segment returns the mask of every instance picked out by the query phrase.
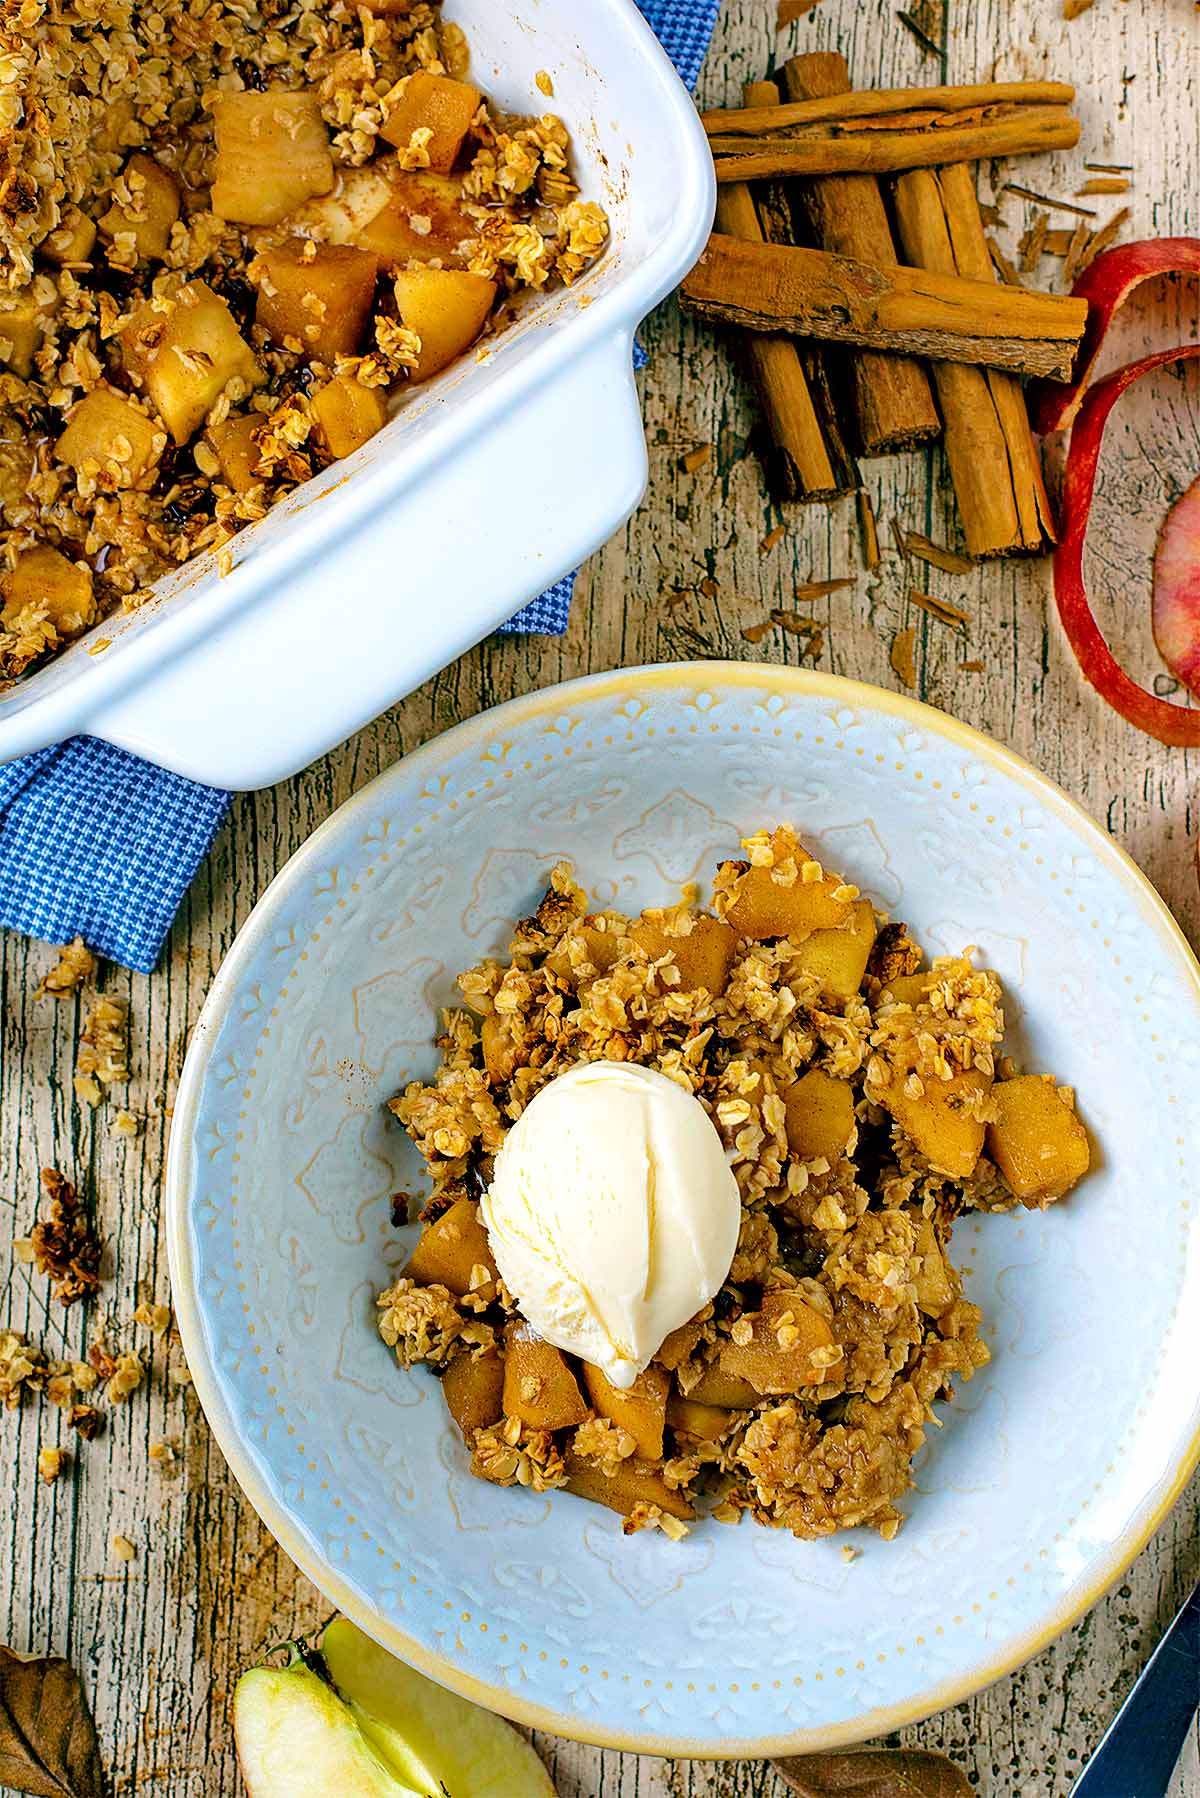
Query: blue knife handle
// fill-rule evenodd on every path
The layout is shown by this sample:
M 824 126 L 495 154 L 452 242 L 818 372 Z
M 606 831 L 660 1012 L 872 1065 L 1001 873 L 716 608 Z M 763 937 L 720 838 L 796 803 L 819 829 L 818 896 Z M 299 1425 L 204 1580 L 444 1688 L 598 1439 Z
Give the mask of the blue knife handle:
M 1165 1798 L 1181 1749 L 1200 1703 L 1200 1586 L 1178 1614 L 1072 1790 L 1071 1798 Z

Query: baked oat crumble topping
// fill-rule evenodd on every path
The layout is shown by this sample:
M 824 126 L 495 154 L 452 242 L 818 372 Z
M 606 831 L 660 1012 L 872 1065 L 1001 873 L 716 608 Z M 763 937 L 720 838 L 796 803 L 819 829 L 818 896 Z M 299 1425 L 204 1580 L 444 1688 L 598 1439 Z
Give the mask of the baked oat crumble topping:
M 472 84 L 467 39 L 429 0 L 162 0 L 0 0 L 0 687 L 35 668 L 104 616 L 144 605 L 158 579 L 203 550 L 227 557 L 230 540 L 306 479 L 362 446 L 388 419 L 389 401 L 440 370 L 480 337 L 500 331 L 525 295 L 575 281 L 603 250 L 609 230 L 603 209 L 579 196 L 565 124 L 553 114 L 506 116 Z
M 68 996 L 76 990 L 81 983 L 92 978 L 96 969 L 96 958 L 78 935 L 72 942 L 62 946 L 58 963 L 42 978 L 34 992 L 35 1000 L 50 996 L 57 998 Z
M 93 1002 L 81 1034 L 74 1077 L 74 1087 L 79 1098 L 93 1108 L 99 1105 L 105 1088 L 113 1084 L 125 1084 L 129 1078 L 128 1055 L 128 1006 L 123 1002 L 100 994 Z
M 79 1199 L 73 1186 L 57 1169 L 42 1170 L 41 1182 L 49 1201 L 49 1213 L 35 1224 L 29 1242 L 31 1257 L 40 1272 L 50 1279 L 55 1297 L 66 1307 L 94 1293 L 99 1287 L 102 1246 L 92 1221 Z
M 427 1363 L 437 1374 L 478 1476 L 503 1485 L 562 1486 L 621 1512 L 625 1529 L 682 1534 L 701 1500 L 716 1521 L 753 1520 L 813 1539 L 862 1525 L 893 1538 L 934 1408 L 990 1359 L 950 1250 L 954 1223 L 964 1212 L 1053 1204 L 1087 1171 L 1090 1152 L 1071 1089 L 1015 1070 L 1000 1054 L 1004 1025 L 1000 980 L 965 953 L 926 961 L 918 944 L 784 828 L 754 833 L 716 873 L 710 914 L 689 900 L 632 917 L 591 909 L 567 864 L 556 866 L 537 912 L 516 926 L 507 960 L 487 960 L 458 978 L 466 1006 L 442 1015 L 436 1078 L 410 1084 L 389 1106 L 424 1156 L 433 1188 L 410 1267 L 379 1298 L 380 1332 L 404 1366 Z M 670 1336 L 627 1392 L 532 1334 L 498 1277 L 477 1207 L 508 1129 L 546 1082 L 583 1062 L 629 1060 L 659 1071 L 699 1098 L 724 1142 L 744 1209 L 734 1260 L 718 1296 Z

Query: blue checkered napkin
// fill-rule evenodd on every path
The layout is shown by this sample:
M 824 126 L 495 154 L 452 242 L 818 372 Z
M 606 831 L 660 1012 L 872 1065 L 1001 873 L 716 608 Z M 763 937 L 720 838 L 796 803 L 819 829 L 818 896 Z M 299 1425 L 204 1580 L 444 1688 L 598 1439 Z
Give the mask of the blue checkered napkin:
M 64 942 L 79 933 L 100 954 L 142 972 L 150 972 L 177 909 L 226 812 L 230 795 L 176 776 L 98 740 L 81 737 L 0 768 L 0 923 L 51 942 Z
M 64 942 L 79 934 L 99 953 L 140 972 L 151 971 L 178 906 L 228 809 L 229 794 L 189 782 L 95 739 L 82 737 L 0 768 L 0 925 L 52 942 Z M 719 0 L 637 0 L 689 88 L 694 85 L 719 8 Z M 566 630 L 575 576 L 568 576 L 530 603 L 503 628 L 509 632 L 561 634 Z

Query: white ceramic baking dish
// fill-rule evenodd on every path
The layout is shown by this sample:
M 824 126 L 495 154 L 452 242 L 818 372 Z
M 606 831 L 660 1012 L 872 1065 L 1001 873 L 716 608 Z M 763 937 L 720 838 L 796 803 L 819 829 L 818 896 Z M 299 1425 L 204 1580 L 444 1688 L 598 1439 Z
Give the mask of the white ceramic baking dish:
M 388 427 L 355 455 L 310 482 L 236 540 L 226 573 L 205 556 L 168 578 L 139 612 L 104 621 L 66 653 L 0 698 L 0 763 L 79 733 L 91 733 L 196 780 L 241 790 L 269 785 L 311 762 L 452 660 L 596 549 L 629 516 L 645 489 L 646 453 L 630 358 L 635 327 L 695 263 L 710 228 L 714 204 L 712 164 L 692 101 L 632 0 L 448 0 L 445 9 L 470 35 L 474 78 L 505 107 L 553 109 L 569 123 L 584 196 L 602 201 L 613 225 L 608 252 L 576 287 L 541 298 L 480 362 L 470 355 L 414 395 Z M 555 97 L 541 102 L 534 76 L 545 70 Z

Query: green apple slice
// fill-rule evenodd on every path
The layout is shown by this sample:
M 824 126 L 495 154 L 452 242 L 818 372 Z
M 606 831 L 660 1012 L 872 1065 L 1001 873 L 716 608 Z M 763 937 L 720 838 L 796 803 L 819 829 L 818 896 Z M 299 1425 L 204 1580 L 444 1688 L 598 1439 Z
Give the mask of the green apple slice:
M 555 1798 L 555 1789 L 538 1755 L 506 1721 L 438 1685 L 390 1655 L 346 1619 L 338 1617 L 326 1628 L 321 1645 L 330 1676 L 365 1736 L 399 1776 L 423 1790 L 422 1781 L 434 1793 L 447 1792 L 451 1798 Z
M 425 1798 L 438 1787 L 406 1785 L 364 1736 L 351 1713 L 328 1684 L 301 1663 L 284 1671 L 261 1667 L 245 1672 L 235 1689 L 233 1711 L 236 1746 L 243 1779 L 250 1798 L 352 1798 Z

